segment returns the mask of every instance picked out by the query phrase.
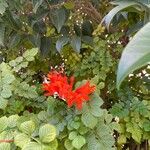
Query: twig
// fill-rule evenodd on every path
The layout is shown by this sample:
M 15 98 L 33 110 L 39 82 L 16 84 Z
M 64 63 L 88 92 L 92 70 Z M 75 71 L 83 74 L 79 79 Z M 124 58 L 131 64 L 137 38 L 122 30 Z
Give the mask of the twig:
M 0 143 L 9 143 L 14 142 L 14 140 L 0 140 Z

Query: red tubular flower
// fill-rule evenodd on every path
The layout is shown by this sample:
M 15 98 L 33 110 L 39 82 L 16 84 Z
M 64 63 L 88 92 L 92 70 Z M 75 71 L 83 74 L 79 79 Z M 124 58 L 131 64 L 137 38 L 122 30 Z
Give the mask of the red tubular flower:
M 61 72 L 53 71 L 51 71 L 47 76 L 47 82 L 43 83 L 43 90 L 46 91 L 45 96 L 52 96 L 57 95 L 60 99 L 65 100 L 68 105 L 68 107 L 73 107 L 71 106 L 76 105 L 77 109 L 80 110 L 82 109 L 82 105 L 84 101 L 88 101 L 89 99 L 89 95 L 93 93 L 95 90 L 95 86 L 90 86 L 90 82 L 88 81 L 83 85 L 74 90 L 73 89 L 74 81 L 74 77 L 71 77 L 69 80 L 68 77 L 66 75 Z

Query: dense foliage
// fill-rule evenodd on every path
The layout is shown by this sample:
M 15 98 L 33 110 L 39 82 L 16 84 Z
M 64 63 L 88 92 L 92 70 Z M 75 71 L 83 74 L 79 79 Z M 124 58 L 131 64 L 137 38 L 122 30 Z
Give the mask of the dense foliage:
M 12 1 L 8 0 L 0 0 L 0 13 L 1 17 L 0 22 L 0 84 L 0 150 L 84 150 L 130 150 L 141 149 L 145 150 L 150 148 L 150 67 L 147 63 L 150 61 L 149 28 L 149 4 L 144 1 L 117 1 L 112 3 L 118 6 L 114 7 L 106 0 L 78 0 L 72 1 L 64 0 L 16 0 Z M 61 67 L 64 71 L 59 73 Z

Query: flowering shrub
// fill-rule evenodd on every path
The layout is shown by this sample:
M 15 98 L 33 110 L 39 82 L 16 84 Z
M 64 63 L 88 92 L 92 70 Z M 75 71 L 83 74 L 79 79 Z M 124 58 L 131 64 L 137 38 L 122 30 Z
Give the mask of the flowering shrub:
M 63 73 L 65 72 L 59 72 L 55 70 L 52 71 L 48 73 L 46 81 L 47 82 L 43 83 L 43 90 L 47 91 L 46 92 L 45 95 L 48 96 L 57 96 L 62 100 L 67 101 L 65 102 L 69 105 L 67 106 L 70 107 L 74 104 L 76 104 L 77 109 L 81 110 L 82 108 L 83 102 L 86 101 L 90 100 L 89 95 L 90 94 L 92 94 L 95 90 L 95 86 L 90 86 L 89 80 L 83 85 L 79 87 L 74 90 L 73 89 L 74 81 L 74 77 L 71 77 L 69 80 L 68 77 Z

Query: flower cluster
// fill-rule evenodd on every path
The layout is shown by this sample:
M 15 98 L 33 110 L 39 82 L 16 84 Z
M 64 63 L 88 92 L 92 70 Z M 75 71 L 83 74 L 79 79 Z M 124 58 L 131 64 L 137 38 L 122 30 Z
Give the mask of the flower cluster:
M 46 80 L 43 84 L 43 90 L 46 91 L 45 96 L 57 96 L 61 99 L 65 101 L 68 105 L 68 107 L 73 107 L 71 106 L 76 105 L 77 109 L 80 110 L 82 109 L 83 102 L 88 101 L 90 99 L 89 96 L 91 94 L 95 91 L 95 86 L 90 86 L 89 80 L 83 85 L 79 87 L 74 90 L 73 89 L 74 81 L 74 77 L 68 78 L 64 73 L 59 71 L 53 70 L 52 72 L 51 70 L 47 76 Z

